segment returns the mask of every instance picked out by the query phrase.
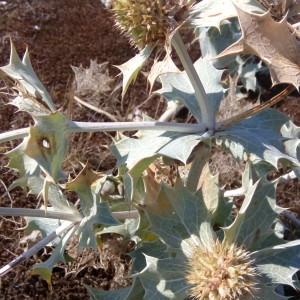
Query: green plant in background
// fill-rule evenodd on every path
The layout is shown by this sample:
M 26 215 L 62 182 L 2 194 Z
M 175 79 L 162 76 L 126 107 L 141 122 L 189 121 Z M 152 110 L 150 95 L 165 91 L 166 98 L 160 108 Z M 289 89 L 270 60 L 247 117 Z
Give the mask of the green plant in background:
M 0 143 L 22 138 L 21 144 L 6 154 L 9 159 L 9 167 L 17 170 L 20 176 L 9 189 L 19 186 L 44 199 L 44 205 L 38 209 L 0 208 L 0 215 L 27 216 L 27 233 L 38 228 L 45 238 L 11 263 L 0 270 L 1 275 L 7 274 L 11 268 L 49 243 L 56 247 L 47 261 L 34 266 L 33 272 L 42 276 L 50 285 L 53 266 L 60 261 L 65 261 L 65 248 L 75 234 L 80 250 L 86 247 L 97 248 L 104 233 L 115 233 L 135 242 L 135 250 L 131 252 L 133 281 L 132 286 L 114 291 L 104 291 L 87 287 L 92 299 L 185 299 L 189 296 L 198 299 L 285 299 L 283 285 L 300 288 L 296 274 L 300 265 L 300 240 L 286 241 L 283 237 L 283 227 L 278 217 L 284 210 L 276 206 L 276 187 L 278 182 L 296 177 L 299 173 L 299 129 L 287 116 L 269 107 L 275 100 L 219 122 L 216 117 L 228 89 L 221 84 L 225 69 L 237 74 L 247 90 L 259 90 L 258 83 L 254 79 L 255 73 L 262 69 L 270 74 L 273 84 L 285 83 L 292 84 L 283 91 L 287 93 L 299 87 L 299 47 L 296 35 L 292 30 L 294 17 L 300 12 L 296 1 L 287 2 L 284 11 L 288 18 L 281 22 L 274 20 L 264 4 L 254 0 L 240 1 L 148 1 L 116 0 L 111 4 L 117 23 L 140 52 L 133 58 L 119 67 L 123 75 L 123 96 L 151 54 L 157 55 L 148 77 L 152 89 L 155 80 L 161 83 L 161 88 L 153 92 L 167 100 L 167 110 L 157 121 L 145 116 L 143 122 L 76 122 L 57 111 L 50 96 L 34 72 L 27 51 L 21 61 L 12 43 L 10 63 L 1 68 L 3 74 L 14 80 L 16 93 L 11 103 L 20 110 L 28 112 L 35 123 L 31 127 L 0 133 Z M 134 136 L 117 135 L 111 149 L 117 159 L 118 175 L 93 172 L 86 164 L 75 179 L 68 179 L 61 166 L 68 152 L 70 134 L 99 131 L 138 131 Z M 241 186 L 237 191 L 225 191 L 221 189 L 217 177 L 210 174 L 207 163 L 211 157 L 213 145 L 222 145 L 236 158 L 247 162 Z M 192 62 L 181 36 L 181 28 L 192 29 L 200 43 L 202 56 Z M 186 106 L 196 122 L 186 124 L 169 121 L 181 106 Z M 281 164 L 291 171 L 272 181 L 268 180 L 268 173 L 277 169 Z M 67 191 L 76 192 L 80 205 L 73 205 L 65 195 Z M 166 178 L 158 178 L 157 171 L 175 165 L 175 173 L 167 172 Z M 171 58 L 171 49 L 174 49 L 183 67 L 181 72 Z M 236 207 L 233 197 L 242 195 L 246 196 L 240 208 Z M 109 185 L 124 185 L 123 193 Z

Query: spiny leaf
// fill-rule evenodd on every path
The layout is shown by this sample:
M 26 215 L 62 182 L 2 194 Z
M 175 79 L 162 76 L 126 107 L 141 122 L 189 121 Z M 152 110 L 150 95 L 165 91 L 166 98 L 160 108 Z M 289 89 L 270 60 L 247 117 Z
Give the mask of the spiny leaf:
M 5 154 L 9 157 L 9 162 L 8 167 L 13 168 L 19 171 L 21 179 L 17 182 L 28 183 L 28 177 L 39 179 L 42 184 L 40 188 L 39 192 L 43 197 L 45 204 L 45 209 L 47 210 L 49 195 L 49 186 L 65 176 L 62 170 L 62 164 L 65 158 L 68 146 L 68 139 L 67 120 L 64 115 L 57 112 L 46 115 L 35 116 L 35 125 L 30 127 L 28 136 L 23 139 L 23 142 L 14 149 Z M 17 183 L 10 186 L 13 188 Z
M 145 272 L 141 274 L 140 279 L 143 286 L 145 290 L 145 295 L 143 299 L 146 300 L 156 299 L 157 300 L 181 300 L 185 299 L 188 295 L 188 291 L 189 287 L 185 280 L 185 270 L 183 267 L 187 263 L 185 259 L 181 256 L 177 258 L 171 257 L 173 258 L 158 259 L 154 257 L 146 256 L 147 266 Z
M 73 181 L 71 181 L 66 184 L 66 190 L 75 191 L 79 196 L 81 207 L 81 211 L 84 217 L 81 222 L 77 231 L 79 238 L 79 248 L 89 247 L 96 248 L 97 246 L 96 235 L 96 226 L 106 225 L 110 226 L 117 225 L 121 225 L 118 221 L 114 219 L 106 202 L 101 202 L 100 195 L 101 188 L 104 182 L 102 173 L 97 173 L 91 170 L 87 164 Z
M 255 250 L 260 248 L 265 239 L 267 239 L 273 232 L 272 226 L 278 214 L 276 210 L 275 194 L 276 188 L 276 183 L 268 182 L 264 182 L 264 180 L 260 180 L 250 187 L 246 193 L 244 201 L 240 209 L 234 222 L 228 227 L 224 229 L 225 237 L 224 241 L 229 244 L 235 243 L 243 246 L 250 250 Z
M 126 219 L 124 223 L 119 225 L 105 227 L 105 228 L 97 232 L 97 236 L 99 237 L 103 234 L 111 233 L 118 234 L 122 236 L 126 239 L 129 240 L 134 238 L 135 237 L 140 225 L 140 217 L 136 218 Z
M 18 171 L 20 176 L 24 177 L 26 180 L 26 176 L 28 176 L 39 175 L 41 171 L 37 161 L 25 154 L 26 144 L 24 140 L 22 143 L 12 150 L 6 153 L 7 157 L 9 158 L 9 162 L 7 166 L 8 167 L 14 169 Z
M 286 284 L 294 287 L 294 279 L 293 277 L 300 267 L 300 240 L 296 240 L 283 244 L 274 246 L 267 248 L 254 252 L 253 257 L 256 261 L 258 265 L 258 270 L 263 273 L 269 275 L 262 278 L 266 284 L 275 283 Z
M 170 51 L 169 50 L 163 60 L 159 61 L 155 60 L 155 61 L 151 69 L 147 78 L 150 85 L 150 91 L 152 91 L 153 86 L 157 78 L 159 78 L 162 74 L 169 73 L 179 73 L 180 71 L 175 64 L 172 59 Z
M 23 96 L 26 98 L 26 93 L 34 99 L 38 99 L 44 102 L 51 111 L 55 111 L 55 107 L 51 98 L 49 94 L 38 78 L 33 69 L 30 61 L 28 49 L 27 48 L 22 61 L 20 59 L 12 42 L 11 43 L 11 51 L 10 60 L 9 64 L 0 68 L 3 72 L 16 81 L 23 87 L 26 92 Z M 20 104 L 20 108 L 21 108 L 23 104 Z M 22 99 L 17 100 L 22 102 Z M 39 109 L 42 107 L 40 105 Z M 26 99 L 23 100 L 26 101 Z
M 35 117 L 44 115 L 48 115 L 52 112 L 46 108 L 42 105 L 34 98 L 33 97 L 31 98 L 27 96 L 27 98 L 24 94 L 23 96 L 18 96 L 14 98 L 13 99 L 10 103 L 11 104 L 15 106 L 20 110 L 18 111 L 23 111 L 28 112 L 31 116 Z
M 55 180 L 61 179 L 64 175 L 62 171 L 62 164 L 66 154 L 68 146 L 68 141 L 67 120 L 61 113 L 54 113 L 49 115 L 36 117 L 36 122 L 34 126 L 30 128 L 28 136 L 24 138 L 23 142 L 14 149 L 8 152 L 7 155 L 10 159 L 8 166 L 18 170 L 21 175 L 39 175 L 42 170 L 46 175 Z
M 119 167 L 120 166 L 125 166 L 128 172 L 124 177 L 124 182 L 127 188 L 126 187 L 127 198 L 131 200 L 133 199 L 133 194 L 139 178 L 144 170 L 160 155 L 181 161 L 186 163 L 194 148 L 203 140 L 207 139 L 206 134 L 184 134 L 172 132 L 160 131 L 144 131 L 139 133 L 139 138 L 137 139 L 127 137 L 111 146 L 112 153 L 117 157 Z
M 122 97 L 124 97 L 130 84 L 134 81 L 135 81 L 139 72 L 144 64 L 151 54 L 153 47 L 149 46 L 147 46 L 142 50 L 134 57 L 129 60 L 123 64 L 118 66 L 115 66 L 122 72 L 123 76 L 123 80 Z
M 291 29 L 286 19 L 279 22 L 274 21 L 269 12 L 261 15 L 250 13 L 240 8 L 236 3 L 236 7 L 242 32 L 242 38 L 230 46 L 221 53 L 218 57 L 223 57 L 227 55 L 243 53 L 246 54 L 253 54 L 259 57 L 268 65 L 271 75 L 273 85 L 281 83 L 289 83 L 293 85 L 298 89 L 300 84 L 300 51 L 299 42 L 295 33 L 296 32 L 291 32 Z
M 170 189 L 164 186 L 159 194 L 155 205 L 146 205 L 146 211 L 152 225 L 153 231 L 161 237 L 163 241 L 171 247 L 176 248 L 183 247 L 186 251 L 190 251 L 191 243 L 209 246 L 212 242 L 214 238 L 214 234 L 209 224 L 210 217 L 201 195 L 195 195 L 182 186 L 177 186 L 176 189 Z
M 284 144 L 285 146 L 286 152 L 293 157 L 296 157 L 299 161 L 300 159 L 300 151 L 299 147 L 300 143 L 300 127 L 296 126 L 292 121 L 288 121 L 281 129 L 281 133 L 285 140 Z
M 275 288 L 276 290 L 276 286 L 273 286 L 263 285 L 258 287 L 260 291 L 260 297 L 256 298 L 259 300 L 284 300 L 289 299 L 289 297 L 285 297 L 276 293 Z
M 66 189 L 77 193 L 80 199 L 81 209 L 84 214 L 88 216 L 90 211 L 94 204 L 94 199 L 97 199 L 99 202 L 99 196 L 97 192 L 96 193 L 97 184 L 101 184 L 103 175 L 94 171 L 90 168 L 87 163 L 80 172 L 76 177 L 76 178 L 68 182 L 65 186 Z
M 247 96 L 247 92 L 251 90 L 259 93 L 262 88 L 257 80 L 257 75 L 268 71 L 266 66 L 261 63 L 263 62 L 257 62 L 257 57 L 253 55 L 237 55 L 231 55 L 219 58 L 216 56 L 222 52 L 222 51 L 235 42 L 240 39 L 241 35 L 239 23 L 237 18 L 234 18 L 222 23 L 219 29 L 212 27 L 205 27 L 200 29 L 199 35 L 199 39 L 201 50 L 203 57 L 208 58 L 213 62 L 213 66 L 219 69 L 226 69 L 231 76 L 237 76 L 236 91 L 235 97 L 236 101 Z
M 174 248 L 180 248 L 182 241 L 189 238 L 189 234 L 181 223 L 181 221 L 177 214 L 173 214 L 174 211 L 167 197 L 166 190 L 162 190 L 159 194 L 153 206 L 149 205 L 145 208 L 150 221 L 152 230 L 168 245 Z
M 46 280 L 49 286 L 51 286 L 51 279 L 53 267 L 58 263 L 61 262 L 65 262 L 65 259 L 64 254 L 67 243 L 74 233 L 76 229 L 74 226 L 73 228 L 68 231 L 64 234 L 63 235 L 60 241 L 56 246 L 50 257 L 44 262 L 36 264 L 33 266 L 33 270 L 31 272 L 32 274 L 39 275 L 45 280 Z
M 198 103 L 195 97 L 194 90 L 185 71 L 178 73 L 167 73 L 163 74 L 159 77 L 162 84 L 162 88 L 155 92 L 165 97 L 168 101 L 172 101 L 177 100 L 179 101 L 188 108 L 198 121 L 201 121 L 201 113 L 199 108 Z M 196 70 L 200 78 L 208 97 L 209 105 L 213 107 L 213 111 L 216 112 L 218 108 L 220 102 L 223 96 L 223 88 L 220 82 L 223 71 L 218 70 L 214 68 L 209 60 L 204 58 L 199 58 L 194 64 Z
M 198 28 L 201 27 L 215 27 L 219 28 L 223 21 L 238 16 L 232 0 L 220 0 L 218 1 L 204 0 L 196 4 L 195 4 L 191 12 L 191 21 L 192 25 Z M 255 13 L 259 14 L 265 12 L 265 8 L 256 0 L 237 0 L 233 2 L 235 2 L 241 7 L 246 10 Z
M 93 204 L 90 210 L 88 215 L 83 218 L 78 228 L 77 233 L 79 237 L 79 249 L 83 249 L 87 247 L 91 247 L 92 248 L 97 249 L 96 228 L 102 225 L 112 226 L 115 225 L 120 225 L 120 223 L 112 216 L 108 205 L 106 202 L 98 203 L 94 197 Z
M 131 272 L 134 276 L 138 275 L 146 268 L 147 264 L 146 260 L 146 256 L 149 256 L 159 258 L 159 259 L 168 258 L 170 254 L 173 250 L 168 249 L 166 245 L 159 240 L 158 239 L 150 242 L 143 240 L 138 243 L 136 249 L 129 254 L 132 259 L 133 263 Z
M 78 210 L 75 208 L 73 204 L 69 202 L 58 185 L 53 183 L 49 185 L 48 190 L 48 194 L 49 202 L 53 208 L 54 208 L 60 211 L 64 211 L 69 212 L 73 214 L 78 214 Z M 31 176 L 27 178 L 26 186 L 29 188 L 29 193 L 36 195 L 40 194 L 43 188 L 45 178 L 41 176 L 39 177 L 35 176 Z
M 201 176 L 199 182 L 198 193 L 201 193 L 207 209 L 211 216 L 211 223 L 220 226 L 224 226 L 228 220 L 231 212 L 232 207 L 232 203 L 224 198 L 223 193 L 219 187 L 219 176 L 217 175 L 213 176 L 209 169 L 209 165 L 207 163 L 202 171 Z
M 292 143 L 293 140 L 298 146 L 298 141 L 297 137 L 286 139 L 282 136 L 281 131 L 286 122 L 288 122 L 288 118 L 281 113 L 273 109 L 268 109 L 240 122 L 222 131 L 216 133 L 217 142 L 224 145 L 225 147 L 229 149 L 236 158 L 242 159 L 249 154 L 251 159 L 257 163 L 260 161 L 264 161 L 276 168 L 278 167 L 278 162 L 288 162 L 295 166 L 299 165 L 299 162 L 297 158 L 292 156 L 291 155 L 285 145 L 288 140 Z
M 44 172 L 56 180 L 62 177 L 63 175 L 61 168 L 68 148 L 68 139 L 67 120 L 64 115 L 58 113 L 54 113 L 48 116 L 37 117 L 35 126 L 30 128 L 29 137 L 24 139 L 25 145 L 25 154 L 36 160 Z
M 230 45 L 238 40 L 241 36 L 240 28 L 239 26 L 238 19 L 234 18 L 227 21 L 221 24 L 220 28 L 212 27 L 204 27 L 199 29 L 199 41 L 201 49 L 201 53 L 203 57 L 209 59 L 213 62 L 213 66 L 219 69 L 229 68 L 230 71 L 232 69 L 231 65 L 236 65 L 235 57 L 233 56 L 217 59 L 215 58 L 219 53 L 225 49 Z M 215 1 L 211 1 L 212 4 Z
M 58 219 L 43 218 L 31 217 L 25 217 L 26 223 L 26 227 L 24 228 L 26 236 L 27 235 L 28 235 L 34 231 L 35 230 L 36 230 L 40 231 L 43 237 L 45 237 L 53 232 L 59 227 L 63 225 L 67 225 L 72 223 L 68 221 L 62 221 Z M 61 239 L 57 238 L 50 243 L 51 246 L 56 245 L 57 245 Z M 50 207 L 46 210 L 51 212 L 55 211 L 59 212 L 61 211 L 56 210 L 51 207 Z
M 186 278 L 187 272 L 191 266 L 189 263 L 194 254 L 195 249 L 201 249 L 205 245 L 203 255 L 209 255 L 210 250 L 215 251 L 213 247 L 209 247 L 210 242 L 206 244 L 199 243 L 205 236 L 205 231 L 200 229 L 209 220 L 204 212 L 206 208 L 203 199 L 197 198 L 198 202 L 202 203 L 201 209 L 194 206 L 191 202 L 196 201 L 197 195 L 190 194 L 181 192 L 182 186 L 177 187 L 172 190 L 164 188 L 157 201 L 157 207 L 145 208 L 152 224 L 153 229 L 169 247 L 167 251 L 162 250 L 157 257 L 145 255 L 146 263 L 145 269 L 138 275 L 146 292 L 144 299 L 180 299 L 184 299 L 189 296 L 191 287 Z M 286 284 L 293 285 L 292 278 L 300 263 L 299 251 L 300 247 L 299 241 L 282 244 L 279 238 L 275 241 L 278 243 L 269 248 L 264 248 L 265 241 L 274 234 L 273 224 L 277 216 L 275 200 L 275 189 L 276 183 L 259 181 L 249 188 L 243 204 L 234 223 L 229 228 L 225 228 L 225 240 L 221 235 L 218 244 L 229 249 L 236 246 L 239 252 L 249 251 L 249 263 L 253 264 L 258 275 L 254 280 L 258 289 L 254 293 L 256 299 L 282 299 L 281 295 L 275 294 L 275 289 L 278 284 Z M 251 299 L 250 295 L 239 296 L 241 300 Z M 206 280 L 209 273 L 203 273 L 203 280 Z M 198 225 L 198 237 L 193 235 Z M 216 255 L 213 251 L 212 255 L 214 261 Z M 138 250 L 142 252 L 143 246 Z M 200 268 L 194 270 L 201 272 Z M 175 231 L 177 236 L 172 236 Z M 184 234 L 185 230 L 189 234 Z M 229 231 L 231 236 L 228 238 Z
M 192 239 L 196 241 L 198 236 L 200 237 L 201 244 L 209 249 L 215 238 L 215 235 L 212 229 L 211 224 L 211 213 L 203 198 L 203 195 L 199 193 L 194 194 L 189 191 L 184 187 L 179 184 L 175 189 L 171 189 L 165 188 L 167 196 L 176 213 L 180 219 L 182 223 Z

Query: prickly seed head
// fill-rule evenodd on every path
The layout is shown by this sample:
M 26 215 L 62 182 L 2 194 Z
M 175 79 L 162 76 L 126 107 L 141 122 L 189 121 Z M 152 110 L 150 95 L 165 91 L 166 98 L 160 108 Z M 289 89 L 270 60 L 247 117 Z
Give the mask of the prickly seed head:
M 190 0 L 115 0 L 113 3 L 113 9 L 115 16 L 117 26 L 130 38 L 132 44 L 140 48 L 158 43 L 165 44 L 168 36 L 177 26 L 178 16 L 179 12 L 181 14 L 183 9 L 185 9 L 187 4 L 191 2 Z
M 193 254 L 189 259 L 186 277 L 187 282 L 191 285 L 190 295 L 196 300 L 237 300 L 242 297 L 253 296 L 257 291 L 256 285 L 257 287 L 258 275 L 253 260 L 251 260 L 249 252 L 248 252 L 241 248 L 234 245 L 228 246 L 217 241 L 214 246 L 209 250 L 201 248 L 195 248 Z

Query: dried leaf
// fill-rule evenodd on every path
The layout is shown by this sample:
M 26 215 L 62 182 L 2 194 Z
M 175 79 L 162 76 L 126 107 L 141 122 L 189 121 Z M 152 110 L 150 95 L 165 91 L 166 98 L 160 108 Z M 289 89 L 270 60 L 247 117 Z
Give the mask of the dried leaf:
M 147 46 L 142 50 L 135 56 L 123 64 L 116 67 L 122 72 L 123 76 L 123 82 L 122 97 L 124 97 L 130 84 L 135 81 L 137 77 L 139 72 L 151 54 L 153 48 L 149 46 Z
M 163 60 L 161 61 L 155 61 L 152 67 L 148 76 L 148 80 L 150 85 L 150 91 L 152 91 L 153 86 L 157 78 L 161 75 L 165 73 L 179 73 L 180 71 L 177 67 L 173 61 L 169 52 L 167 52 L 167 53 Z
M 97 173 L 89 168 L 88 164 L 83 167 L 83 168 L 77 176 L 76 178 L 68 182 L 65 186 L 67 190 L 76 192 L 80 199 L 81 209 L 85 215 L 89 215 L 89 213 L 93 206 L 94 200 L 96 196 L 95 189 L 98 181 L 103 177 L 101 173 Z
M 75 84 L 75 94 L 81 97 L 95 98 L 96 97 L 101 98 L 106 97 L 112 92 L 114 81 L 114 79 L 109 75 L 108 62 L 98 64 L 95 60 L 90 60 L 90 67 L 84 68 L 81 64 L 79 67 L 71 66 L 75 76 L 74 82 Z
M 37 118 L 35 126 L 31 127 L 29 134 L 24 140 L 24 154 L 30 157 L 37 162 L 39 166 L 47 175 L 55 180 L 59 179 L 63 176 L 62 167 L 62 163 L 65 157 L 68 147 L 68 138 L 67 121 L 64 115 L 60 113 L 54 113 L 50 115 Z
M 242 32 L 242 37 L 236 42 L 223 51 L 218 57 L 223 57 L 229 55 L 242 53 L 247 54 L 254 54 L 261 58 L 268 66 L 270 70 L 273 85 L 281 83 L 289 83 L 293 85 L 298 89 L 300 82 L 300 53 L 299 42 L 297 39 L 295 32 L 291 32 L 291 28 L 285 18 L 279 22 L 274 21 L 270 13 L 268 12 L 262 15 L 259 15 L 247 12 L 236 6 L 236 8 Z

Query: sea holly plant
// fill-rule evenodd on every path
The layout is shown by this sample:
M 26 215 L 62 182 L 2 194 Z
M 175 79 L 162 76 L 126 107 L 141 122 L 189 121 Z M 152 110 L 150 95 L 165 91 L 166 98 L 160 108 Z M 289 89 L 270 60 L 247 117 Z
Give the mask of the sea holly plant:
M 221 203 L 218 189 L 203 189 L 193 193 L 179 181 L 173 188 L 162 185 L 157 198 L 157 207 L 148 206 L 145 210 L 154 230 L 159 236 L 165 247 L 165 255 L 161 257 L 156 257 L 147 251 L 145 256 L 146 266 L 138 275 L 145 290 L 145 299 L 151 299 L 155 293 L 155 299 L 184 299 L 189 296 L 199 299 L 282 299 L 280 295 L 276 293 L 276 287 L 280 284 L 295 286 L 297 280 L 293 277 L 297 269 L 297 261 L 299 257 L 299 241 L 286 242 L 282 238 L 282 234 L 276 231 L 276 224 L 281 209 L 276 206 L 275 194 L 277 182 L 267 182 L 263 180 L 259 180 L 248 186 L 244 201 L 232 222 L 228 225 L 227 221 L 233 218 L 228 213 L 223 215 L 221 226 L 214 230 L 213 212 L 210 205 L 214 204 L 216 211 Z M 213 203 L 204 202 L 204 197 L 208 197 Z M 209 175 L 206 180 L 211 182 L 215 179 Z M 143 252 L 143 246 L 138 250 Z M 288 262 L 289 257 L 293 259 Z
M 132 285 L 118 290 L 106 291 L 86 287 L 92 299 L 185 299 L 189 297 L 196 299 L 286 299 L 285 287 L 299 288 L 297 274 L 300 264 L 300 240 L 284 240 L 284 226 L 278 216 L 286 211 L 276 205 L 276 190 L 278 182 L 297 177 L 299 173 L 299 128 L 285 115 L 270 107 L 298 88 L 299 49 L 295 19 L 300 7 L 293 0 L 281 11 L 286 17 L 280 20 L 269 12 L 265 1 L 218 1 L 114 0 L 112 4 L 112 12 L 118 25 L 138 51 L 136 56 L 118 67 L 123 75 L 123 97 L 147 60 L 155 58 L 148 77 L 152 92 L 165 98 L 168 108 L 157 121 L 145 115 L 142 122 L 80 122 L 70 119 L 56 107 L 50 95 L 33 70 L 27 50 L 21 61 L 12 42 L 9 64 L 0 69 L 4 77 L 12 80 L 15 93 L 9 103 L 32 116 L 33 126 L 0 133 L 0 143 L 21 139 L 20 144 L 5 154 L 9 161 L 7 167 L 16 170 L 20 176 L 10 185 L 9 190 L 20 187 L 43 200 L 39 209 L 0 207 L 0 216 L 24 216 L 27 222 L 26 231 L 39 230 L 43 237 L 37 244 L 0 270 L 2 276 L 25 259 L 33 255 L 48 244 L 55 248 L 47 261 L 34 265 L 33 273 L 42 276 L 50 285 L 53 266 L 65 260 L 69 242 L 76 242 L 79 250 L 86 248 L 101 248 L 103 234 L 116 234 L 135 244 L 130 255 L 132 259 Z M 71 134 L 100 131 L 121 132 L 115 136 L 111 149 L 117 160 L 117 173 L 95 172 L 85 161 L 79 174 L 71 179 L 63 168 L 69 150 Z M 256 89 L 255 70 L 262 68 L 268 71 L 274 85 L 289 84 L 269 101 L 219 121 L 217 117 L 228 89 L 223 83 L 225 68 L 231 74 L 238 70 L 240 81 L 248 89 Z M 216 145 L 222 146 L 236 158 L 247 162 L 239 190 L 225 191 L 220 187 L 218 176 L 210 173 L 208 164 Z M 181 35 L 187 30 L 192 31 L 200 43 L 201 55 L 193 62 Z M 192 116 L 193 123 L 176 123 L 176 112 L 184 105 Z M 273 172 L 282 166 L 290 172 L 270 181 L 269 171 Z M 68 191 L 77 195 L 78 201 L 74 204 L 68 198 Z M 235 200 L 234 196 L 244 196 L 243 204 Z M 155 81 L 162 86 L 152 91 Z M 245 61 L 251 61 L 250 72 Z M 135 131 L 134 135 L 124 135 L 129 131 Z M 173 49 L 179 60 L 174 60 Z M 276 29 L 281 35 L 274 36 Z

